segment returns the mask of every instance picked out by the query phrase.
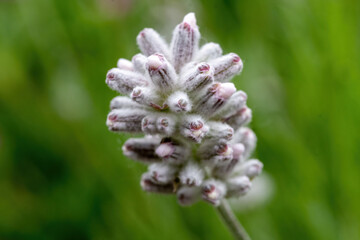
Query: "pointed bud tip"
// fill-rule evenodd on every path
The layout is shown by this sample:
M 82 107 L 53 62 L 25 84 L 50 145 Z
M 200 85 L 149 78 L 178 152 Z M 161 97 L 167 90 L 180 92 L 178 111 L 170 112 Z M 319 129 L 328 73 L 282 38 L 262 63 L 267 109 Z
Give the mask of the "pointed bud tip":
M 185 16 L 183 20 L 183 23 L 186 23 L 190 25 L 190 27 L 195 28 L 197 27 L 196 22 L 196 18 L 194 13 L 192 12 L 190 13 L 189 13 L 186 15 Z
M 154 54 L 148 57 L 148 63 L 147 61 L 148 66 L 150 69 L 155 70 L 157 69 L 163 64 L 164 60 L 164 56 L 160 54 Z
M 234 84 L 232 83 L 225 83 L 221 84 L 221 86 L 219 90 L 219 95 L 224 98 L 227 99 L 234 93 L 236 92 L 236 88 Z

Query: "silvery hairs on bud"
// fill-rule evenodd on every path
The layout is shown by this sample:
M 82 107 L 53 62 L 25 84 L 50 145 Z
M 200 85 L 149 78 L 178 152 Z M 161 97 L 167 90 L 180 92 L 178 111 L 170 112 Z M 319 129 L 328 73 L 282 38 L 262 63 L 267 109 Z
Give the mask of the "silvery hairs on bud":
M 247 105 L 248 95 L 243 91 L 239 90 L 229 81 L 243 70 L 243 63 L 240 57 L 234 53 L 224 54 L 219 44 L 211 42 L 199 46 L 200 34 L 194 13 L 188 13 L 182 22 L 175 27 L 169 44 L 154 30 L 150 28 L 143 29 L 136 38 L 137 44 L 141 52 L 134 55 L 131 60 L 120 58 L 115 67 L 109 70 L 106 76 L 106 84 L 121 95 L 112 99 L 106 123 L 110 131 L 118 133 L 140 133 L 146 136 L 128 139 L 122 147 L 124 155 L 134 160 L 149 165 L 147 172 L 142 175 L 140 184 L 144 191 L 155 193 L 175 194 L 180 205 L 187 206 L 201 200 L 217 206 L 226 198 L 241 197 L 251 190 L 251 180 L 261 173 L 263 165 L 258 159 L 249 159 L 255 148 L 257 139 L 255 134 L 248 126 L 252 118 L 252 111 Z

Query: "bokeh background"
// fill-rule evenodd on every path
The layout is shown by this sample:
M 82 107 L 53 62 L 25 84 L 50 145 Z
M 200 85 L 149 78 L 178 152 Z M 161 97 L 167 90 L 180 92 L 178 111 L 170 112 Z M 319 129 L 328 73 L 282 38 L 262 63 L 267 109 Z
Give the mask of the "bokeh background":
M 240 0 L 203 0 L 193 1 L 137 0 L 0 0 L 0 239 L 189 239 L 232 239 L 211 205 L 202 203 L 186 208 L 179 207 L 174 197 L 148 194 L 140 190 L 139 179 L 145 167 L 122 156 L 121 145 L 130 135 L 119 135 L 108 132 L 105 123 L 110 101 L 116 94 L 107 87 L 104 81 L 107 70 L 114 67 L 119 57 L 130 58 L 138 52 L 135 39 L 139 31 L 145 27 L 154 27 L 169 41 L 172 29 L 187 12 L 195 11 L 202 35 L 202 43 L 213 41 L 220 43 L 225 52 L 237 52 L 244 61 L 244 72 L 233 80 L 237 87 L 246 91 L 249 97 L 248 104 L 253 110 L 254 119 L 252 125 L 259 138 L 256 156 L 264 162 L 268 178 L 272 183 L 272 195 L 255 207 L 236 212 L 238 217 L 254 239 L 340 239 L 353 240 L 360 239 L 360 110 L 360 2 L 356 0 Z

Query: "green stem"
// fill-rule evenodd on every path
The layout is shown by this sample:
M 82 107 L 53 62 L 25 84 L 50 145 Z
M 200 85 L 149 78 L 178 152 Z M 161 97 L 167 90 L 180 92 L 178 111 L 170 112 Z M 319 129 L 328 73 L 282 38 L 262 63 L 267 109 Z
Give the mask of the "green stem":
M 251 240 L 250 236 L 249 236 L 244 228 L 240 223 L 234 214 L 231 208 L 226 200 L 222 200 L 220 205 L 216 208 L 218 212 L 225 224 L 231 232 L 233 235 L 234 239 L 239 240 Z

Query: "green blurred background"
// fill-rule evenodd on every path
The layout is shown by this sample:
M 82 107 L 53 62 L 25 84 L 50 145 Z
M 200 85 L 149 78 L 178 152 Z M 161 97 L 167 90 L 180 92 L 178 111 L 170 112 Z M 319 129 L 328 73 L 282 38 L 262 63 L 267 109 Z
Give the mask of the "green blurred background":
M 201 42 L 214 41 L 220 43 L 225 52 L 237 52 L 244 61 L 244 72 L 234 79 L 237 86 L 247 92 L 254 117 L 252 125 L 259 138 L 256 156 L 263 161 L 274 186 L 272 197 L 258 207 L 236 213 L 254 239 L 360 239 L 360 125 L 360 2 L 356 0 L 256 0 L 252 1 L 228 0 L 168 1 L 158 0 L 0 0 L 0 239 L 232 239 L 211 205 L 200 203 L 188 208 L 179 207 L 175 198 L 144 193 L 139 186 L 139 179 L 145 167 L 122 156 L 121 145 L 130 135 L 118 135 L 108 132 L 105 123 L 109 102 L 116 94 L 107 87 L 104 81 L 107 70 L 115 66 L 119 57 L 130 58 L 138 52 L 135 40 L 138 32 L 145 27 L 153 27 L 169 40 L 173 28 L 187 12 L 195 11 L 203 38 Z

